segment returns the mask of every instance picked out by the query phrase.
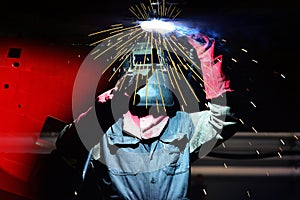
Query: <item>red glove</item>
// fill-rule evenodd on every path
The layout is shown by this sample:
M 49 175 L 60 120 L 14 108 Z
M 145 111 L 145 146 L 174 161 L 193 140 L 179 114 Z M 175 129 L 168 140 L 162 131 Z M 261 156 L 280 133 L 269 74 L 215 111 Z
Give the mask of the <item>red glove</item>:
M 197 55 L 201 63 L 202 77 L 203 75 L 205 89 L 206 91 L 206 98 L 209 99 L 217 97 L 224 93 L 224 92 L 233 91 L 230 87 L 229 83 L 231 82 L 227 78 L 222 71 L 222 55 L 220 55 L 216 57 L 214 57 L 214 49 L 215 41 L 212 41 L 212 45 L 208 48 L 209 44 L 209 38 L 204 35 L 198 35 L 194 37 L 188 36 L 188 40 L 190 44 L 194 47 L 197 53 Z M 204 45 L 194 40 L 199 38 L 201 37 L 205 40 L 205 44 Z

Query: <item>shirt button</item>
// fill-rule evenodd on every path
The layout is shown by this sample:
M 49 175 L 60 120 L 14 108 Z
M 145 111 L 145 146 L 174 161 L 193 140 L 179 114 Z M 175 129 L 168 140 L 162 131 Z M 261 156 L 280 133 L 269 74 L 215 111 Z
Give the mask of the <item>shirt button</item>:
M 149 181 L 153 184 L 157 182 L 156 181 L 155 178 L 151 178 L 151 181 Z

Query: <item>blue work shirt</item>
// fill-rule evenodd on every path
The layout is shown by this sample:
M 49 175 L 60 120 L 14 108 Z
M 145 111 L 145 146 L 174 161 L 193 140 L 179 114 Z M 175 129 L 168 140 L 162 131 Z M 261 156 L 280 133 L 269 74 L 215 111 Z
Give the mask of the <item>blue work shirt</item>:
M 194 131 L 194 125 L 188 113 L 182 112 L 177 112 L 176 116 L 171 118 L 160 136 L 156 138 L 150 143 L 145 143 L 140 139 L 124 133 L 122 125 L 123 119 L 119 119 L 103 136 L 99 144 L 100 150 L 100 157 L 98 160 L 106 165 L 108 169 L 108 173 L 111 181 L 103 180 L 106 184 L 110 185 L 121 199 L 151 200 L 176 199 L 188 199 L 188 192 L 190 168 L 190 152 L 189 141 Z

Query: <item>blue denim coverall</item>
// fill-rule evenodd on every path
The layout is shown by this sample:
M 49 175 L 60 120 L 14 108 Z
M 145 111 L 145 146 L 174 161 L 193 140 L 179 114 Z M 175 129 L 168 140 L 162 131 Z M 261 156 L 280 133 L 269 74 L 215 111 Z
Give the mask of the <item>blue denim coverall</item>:
M 92 158 L 93 162 L 98 162 L 106 166 L 103 176 L 97 177 L 99 180 L 99 186 L 102 187 L 103 195 L 110 199 L 162 200 L 165 199 L 189 199 L 189 191 L 190 163 L 191 165 L 190 155 L 203 144 L 208 141 L 215 138 L 222 138 L 219 134 L 220 130 L 225 126 L 230 126 L 235 124 L 235 122 L 225 122 L 219 119 L 230 114 L 230 108 L 226 106 L 221 106 L 209 104 L 210 110 L 190 114 L 179 110 L 174 117 L 170 118 L 168 122 L 159 137 L 150 139 L 152 142 L 138 138 L 126 133 L 123 128 L 123 118 L 121 118 L 106 131 L 101 138 L 99 143 L 93 147 L 93 154 Z

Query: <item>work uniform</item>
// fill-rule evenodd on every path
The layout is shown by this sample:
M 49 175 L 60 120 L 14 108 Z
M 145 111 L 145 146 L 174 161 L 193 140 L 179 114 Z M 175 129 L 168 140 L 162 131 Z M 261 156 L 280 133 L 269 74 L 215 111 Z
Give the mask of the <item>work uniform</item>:
M 189 185 L 191 158 L 191 154 L 196 153 L 201 145 L 212 139 L 221 139 L 221 129 L 227 126 L 233 126 L 236 122 L 226 122 L 219 120 L 231 115 L 229 106 L 220 106 L 209 103 L 210 110 L 193 113 L 189 113 L 178 111 L 175 116 L 158 121 L 158 123 L 152 125 L 150 129 L 161 132 L 153 137 L 145 139 L 140 136 L 139 129 L 131 119 L 130 115 L 125 114 L 119 119 L 99 138 L 99 142 L 91 149 L 92 155 L 91 161 L 94 171 L 101 170 L 103 171 L 97 174 L 97 183 L 101 189 L 102 195 L 109 199 L 135 199 L 139 200 L 146 199 L 189 199 Z M 57 142 L 59 145 L 65 134 L 70 135 L 70 131 L 77 131 L 73 128 L 74 124 L 68 126 L 62 133 Z M 75 121 L 79 127 L 81 122 L 86 126 L 84 118 Z

